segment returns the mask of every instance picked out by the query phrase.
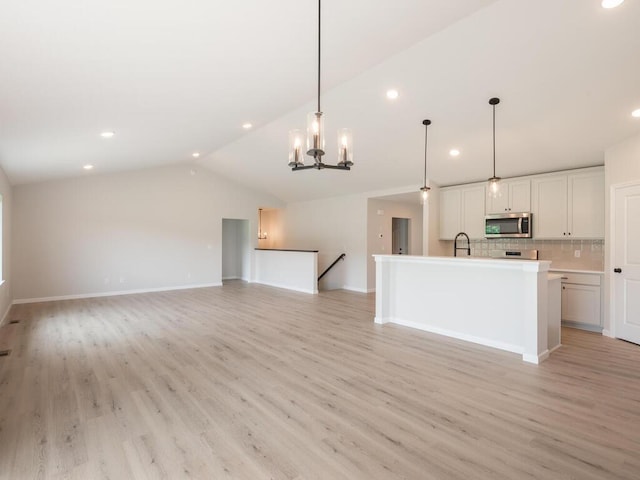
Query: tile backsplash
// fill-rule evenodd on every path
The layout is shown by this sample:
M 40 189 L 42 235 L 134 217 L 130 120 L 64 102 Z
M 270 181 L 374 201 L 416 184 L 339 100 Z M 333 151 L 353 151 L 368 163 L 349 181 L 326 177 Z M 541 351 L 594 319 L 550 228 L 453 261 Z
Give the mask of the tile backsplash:
M 524 239 L 485 239 L 481 240 L 471 240 L 471 255 L 477 257 L 490 256 L 491 250 L 529 250 L 538 249 L 540 260 L 548 260 L 552 262 L 551 268 L 558 269 L 577 269 L 602 271 L 604 267 L 604 240 L 546 240 Z M 443 242 L 449 252 L 453 252 L 453 241 Z M 579 257 L 576 257 L 576 252 L 579 252 Z

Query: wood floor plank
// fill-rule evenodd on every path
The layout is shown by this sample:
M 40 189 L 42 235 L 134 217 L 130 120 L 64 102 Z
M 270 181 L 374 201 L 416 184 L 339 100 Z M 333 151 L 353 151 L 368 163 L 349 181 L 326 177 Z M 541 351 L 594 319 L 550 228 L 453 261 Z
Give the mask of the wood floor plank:
M 640 346 L 573 329 L 563 329 L 563 346 L 541 365 L 525 364 L 517 355 L 395 325 L 373 324 L 375 295 L 338 291 L 309 295 L 235 281 L 223 287 L 13 306 L 9 317 L 21 319 L 4 338 L 13 354 L 0 358 L 0 479 L 281 479 L 285 480 L 334 479 L 639 479 L 640 474 Z

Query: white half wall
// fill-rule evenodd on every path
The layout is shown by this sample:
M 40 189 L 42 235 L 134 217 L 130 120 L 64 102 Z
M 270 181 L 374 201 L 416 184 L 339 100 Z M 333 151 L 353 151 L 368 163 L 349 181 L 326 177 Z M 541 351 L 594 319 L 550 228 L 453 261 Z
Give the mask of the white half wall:
M 222 178 L 204 169 L 194 170 L 192 166 L 169 166 L 111 175 L 89 175 L 72 179 L 25 185 L 14 186 L 13 217 L 16 221 L 13 230 L 14 299 L 18 300 L 74 296 L 221 284 L 222 218 L 245 218 L 250 220 L 250 230 L 257 232 L 257 206 L 283 206 L 278 199 L 249 189 Z M 257 236 L 251 235 L 252 248 L 257 246 Z
M 346 258 L 338 263 L 320 282 L 320 289 L 333 289 L 342 288 L 363 292 L 367 292 L 367 247 L 366 243 L 367 221 L 367 197 L 361 194 L 301 202 L 289 203 L 284 212 L 284 236 L 285 240 L 283 248 L 311 250 L 318 250 L 318 273 L 323 272 L 341 253 L 346 253 Z
M 605 236 L 604 283 L 604 317 L 603 334 L 610 335 L 612 331 L 611 304 L 611 277 L 612 267 L 611 260 L 614 247 L 611 236 L 611 187 L 618 184 L 640 181 L 640 135 L 636 135 L 606 150 L 605 155 Z
M 255 250 L 255 275 L 254 282 L 262 284 L 312 294 L 318 294 L 317 281 L 318 274 L 317 263 L 317 252 L 310 252 L 283 250 Z

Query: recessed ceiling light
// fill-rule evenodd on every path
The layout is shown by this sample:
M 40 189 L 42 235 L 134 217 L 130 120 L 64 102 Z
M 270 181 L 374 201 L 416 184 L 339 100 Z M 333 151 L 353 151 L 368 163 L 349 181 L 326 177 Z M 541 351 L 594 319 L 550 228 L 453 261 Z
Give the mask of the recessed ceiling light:
M 91 170 L 95 167 L 93 165 L 89 164 L 83 166 L 83 169 L 87 170 Z
M 111 131 L 105 131 L 100 134 L 102 138 L 112 138 L 115 134 L 115 132 Z
M 608 9 L 614 8 L 619 6 L 620 5 L 625 1 L 623 0 L 602 0 L 601 4 L 603 8 Z
M 250 129 L 254 126 L 252 124 L 247 122 L 242 125 L 242 128 L 246 130 Z
M 192 152 L 192 157 L 194 158 L 198 158 L 200 157 L 200 153 L 198 152 L 194 152 L 193 154 Z
M 456 157 L 460 155 L 460 150 L 456 149 L 452 149 L 449 151 L 449 155 L 453 157 Z
M 397 99 L 399 95 L 399 93 L 397 90 L 393 89 L 389 89 L 386 93 L 387 98 L 391 100 Z
M 640 109 L 638 109 L 634 110 L 631 114 L 632 116 L 636 118 L 640 118 Z

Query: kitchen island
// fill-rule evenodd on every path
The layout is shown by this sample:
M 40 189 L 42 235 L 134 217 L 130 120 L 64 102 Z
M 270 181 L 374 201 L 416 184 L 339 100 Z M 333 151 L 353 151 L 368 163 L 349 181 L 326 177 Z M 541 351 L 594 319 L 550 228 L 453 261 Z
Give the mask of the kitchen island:
M 549 261 L 540 261 L 485 259 L 464 257 L 441 257 L 390 255 L 374 255 L 376 263 L 376 310 L 375 323 L 382 324 L 390 322 L 521 354 L 524 362 L 539 363 L 548 357 L 548 279 Z

